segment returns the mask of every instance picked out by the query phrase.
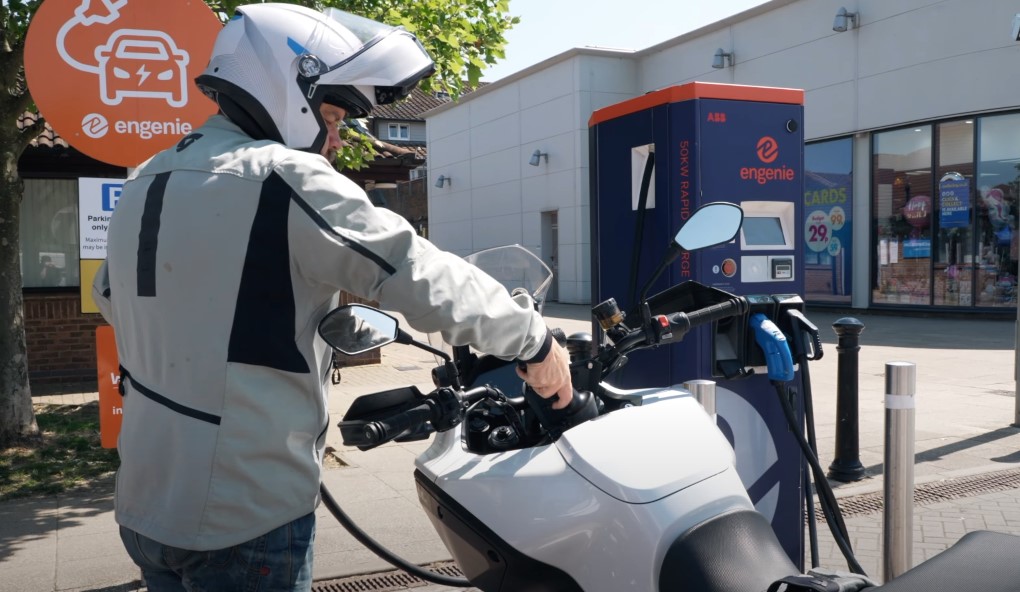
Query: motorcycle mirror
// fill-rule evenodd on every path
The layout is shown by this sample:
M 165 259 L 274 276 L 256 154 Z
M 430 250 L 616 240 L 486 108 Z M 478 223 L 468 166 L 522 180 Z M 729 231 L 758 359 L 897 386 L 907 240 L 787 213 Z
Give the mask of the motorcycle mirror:
M 647 294 L 649 290 L 669 265 L 679 257 L 684 250 L 693 251 L 729 242 L 735 238 L 741 227 L 743 218 L 743 210 L 736 204 L 725 202 L 712 202 L 697 209 L 682 226 L 674 238 L 667 253 L 653 274 L 641 290 L 637 305 L 641 307 L 644 323 L 650 322 L 650 312 L 646 304 Z
M 359 304 L 352 304 L 335 309 L 326 315 L 318 325 L 318 333 L 331 347 L 347 355 L 354 355 L 370 351 L 397 340 L 399 330 L 397 319 L 379 310 Z
M 674 237 L 674 242 L 684 250 L 691 251 L 705 248 L 728 242 L 734 239 L 741 228 L 743 217 L 743 211 L 738 205 L 724 202 L 714 202 L 705 205 L 695 211 Z

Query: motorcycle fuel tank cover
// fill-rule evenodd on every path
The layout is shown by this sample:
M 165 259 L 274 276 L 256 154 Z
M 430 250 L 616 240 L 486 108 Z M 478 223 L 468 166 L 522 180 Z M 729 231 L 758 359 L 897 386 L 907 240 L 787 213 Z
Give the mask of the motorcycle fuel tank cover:
M 566 462 L 586 480 L 607 494 L 624 502 L 639 504 L 652 502 L 728 470 L 734 463 L 733 450 L 697 401 L 684 391 L 670 391 L 659 394 L 655 402 L 619 410 L 566 431 L 555 444 Z M 663 398 L 670 393 L 677 396 Z

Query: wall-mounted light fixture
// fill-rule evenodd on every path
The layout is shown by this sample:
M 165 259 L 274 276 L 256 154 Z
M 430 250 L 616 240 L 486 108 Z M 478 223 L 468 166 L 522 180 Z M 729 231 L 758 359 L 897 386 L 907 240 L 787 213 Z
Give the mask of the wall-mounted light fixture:
M 720 69 L 734 65 L 734 56 L 733 52 L 725 52 L 721 47 L 715 52 L 712 64 L 712 68 Z
M 859 14 L 858 12 L 848 12 L 845 7 L 840 7 L 835 16 L 832 29 L 837 32 L 844 32 L 849 29 L 856 28 L 858 24 Z
M 440 175 L 436 181 L 435 186 L 438 188 L 442 188 L 446 185 L 452 185 L 452 179 L 449 177 L 444 175 Z
M 532 154 L 528 163 L 532 166 L 539 166 L 543 157 L 545 158 L 546 163 L 548 163 L 548 154 L 540 151 L 540 149 L 536 149 Z

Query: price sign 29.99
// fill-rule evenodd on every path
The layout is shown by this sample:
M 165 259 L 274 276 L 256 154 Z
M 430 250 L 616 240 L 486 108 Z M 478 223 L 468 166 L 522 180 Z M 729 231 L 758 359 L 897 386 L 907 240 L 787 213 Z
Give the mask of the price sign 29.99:
M 846 223 L 846 214 L 842 207 L 834 206 L 829 211 L 819 210 L 814 210 L 807 214 L 805 225 L 805 241 L 808 248 L 814 252 L 828 251 L 830 255 L 835 256 L 841 249 L 841 243 L 834 233 L 842 229 Z
M 821 252 L 827 249 L 832 233 L 832 229 L 829 214 L 821 210 L 816 210 L 808 213 L 805 224 L 805 241 L 808 248 L 812 251 L 817 252 Z

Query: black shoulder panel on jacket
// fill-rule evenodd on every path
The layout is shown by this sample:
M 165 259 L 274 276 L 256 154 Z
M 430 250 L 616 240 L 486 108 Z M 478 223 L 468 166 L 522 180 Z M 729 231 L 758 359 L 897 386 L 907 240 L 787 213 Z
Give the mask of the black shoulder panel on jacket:
M 164 198 L 170 173 L 166 172 L 155 176 L 149 185 L 142 215 L 138 240 L 136 273 L 137 277 L 137 296 L 142 297 L 156 297 L 156 265 L 158 242 Z
M 274 172 L 263 184 L 251 231 L 239 289 L 229 344 L 228 361 L 263 366 L 294 373 L 308 373 L 310 370 L 295 341 L 295 321 L 296 313 L 290 266 L 288 234 L 288 213 L 293 191 L 284 180 Z

